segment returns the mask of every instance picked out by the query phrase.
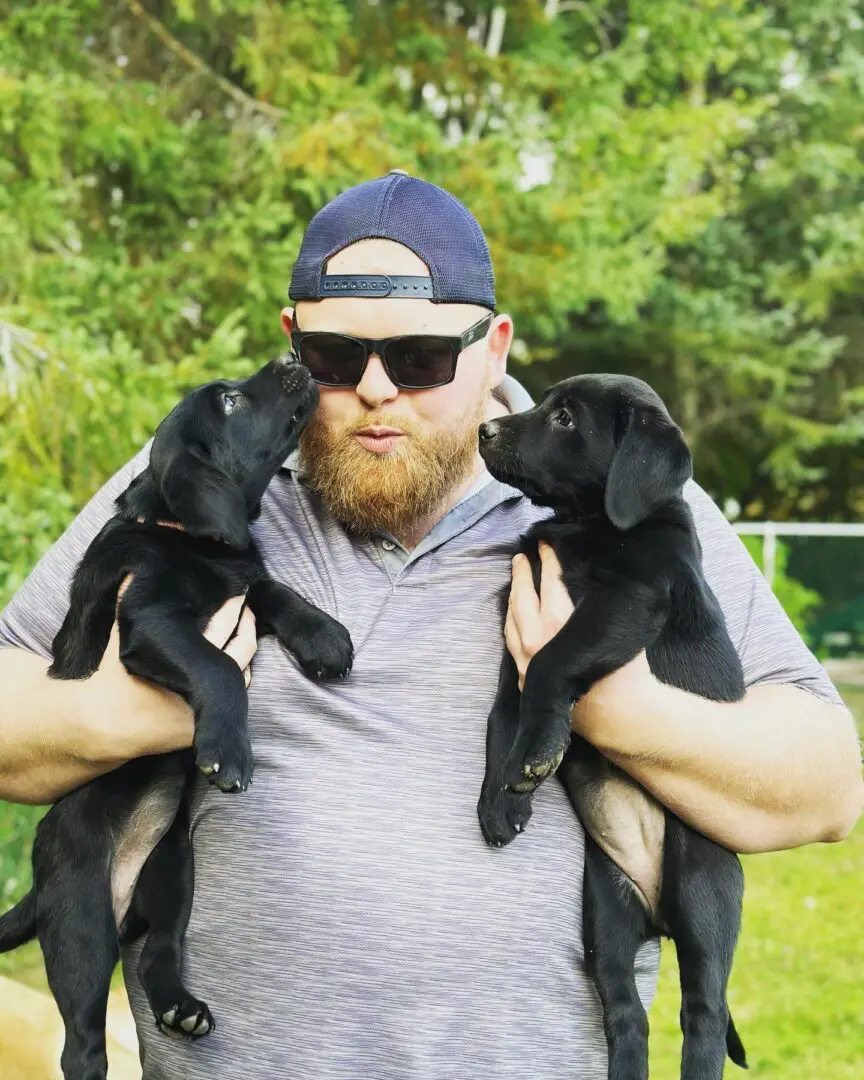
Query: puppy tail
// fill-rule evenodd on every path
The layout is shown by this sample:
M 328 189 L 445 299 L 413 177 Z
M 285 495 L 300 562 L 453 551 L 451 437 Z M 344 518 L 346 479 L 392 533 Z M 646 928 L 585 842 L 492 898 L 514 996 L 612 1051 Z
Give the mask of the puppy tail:
M 729 1015 L 726 1037 L 726 1044 L 728 1056 L 735 1064 L 744 1069 L 748 1069 L 745 1050 L 735 1027 L 731 1014 Z
M 29 893 L 14 907 L 0 917 L 0 952 L 10 951 L 29 941 L 36 936 L 36 899 L 35 892 L 32 888 Z

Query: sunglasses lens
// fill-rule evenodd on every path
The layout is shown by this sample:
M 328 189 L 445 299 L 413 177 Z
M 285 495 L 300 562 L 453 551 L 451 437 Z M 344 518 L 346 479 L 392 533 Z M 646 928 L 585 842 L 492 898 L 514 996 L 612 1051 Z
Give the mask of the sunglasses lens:
M 421 388 L 442 385 L 450 381 L 453 375 L 455 363 L 454 353 L 449 342 L 435 337 L 417 335 L 396 340 L 389 343 L 386 349 L 386 359 L 391 375 L 398 384 L 406 388 Z
M 313 379 L 318 383 L 335 386 L 353 386 L 358 383 L 363 369 L 365 357 L 363 346 L 358 342 L 338 334 L 321 332 L 309 334 L 302 339 L 298 351 L 301 362 L 308 368 Z

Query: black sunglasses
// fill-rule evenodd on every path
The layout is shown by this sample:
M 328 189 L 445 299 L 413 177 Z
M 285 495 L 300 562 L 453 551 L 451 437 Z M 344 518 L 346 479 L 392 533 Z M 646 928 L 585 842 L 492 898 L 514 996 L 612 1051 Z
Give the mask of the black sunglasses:
M 320 331 L 301 331 L 295 326 L 291 332 L 291 346 L 301 363 L 307 367 L 316 383 L 326 386 L 352 387 L 358 385 L 364 374 L 370 354 L 378 355 L 392 383 L 401 389 L 427 389 L 446 385 L 454 379 L 458 357 L 463 350 L 485 336 L 493 318 L 491 312 L 458 336 L 426 335 L 407 335 L 381 339 L 360 338 L 340 333 Z

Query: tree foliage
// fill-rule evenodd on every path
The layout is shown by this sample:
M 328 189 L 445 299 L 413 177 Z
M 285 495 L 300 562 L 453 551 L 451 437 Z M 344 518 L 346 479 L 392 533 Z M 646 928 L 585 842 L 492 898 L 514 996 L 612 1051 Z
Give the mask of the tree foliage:
M 304 225 L 323 203 L 350 184 L 400 167 L 448 187 L 477 213 L 493 247 L 501 306 L 517 317 L 514 371 L 533 390 L 578 370 L 622 370 L 644 376 L 663 394 L 694 447 L 698 477 L 717 498 L 735 496 L 747 515 L 847 517 L 863 507 L 864 320 L 858 300 L 864 275 L 864 12 L 853 0 L 513 0 L 507 3 L 376 0 L 0 0 L 0 486 L 0 598 L 8 594 L 89 494 L 140 445 L 183 389 L 211 376 L 249 370 L 282 347 L 277 317 Z

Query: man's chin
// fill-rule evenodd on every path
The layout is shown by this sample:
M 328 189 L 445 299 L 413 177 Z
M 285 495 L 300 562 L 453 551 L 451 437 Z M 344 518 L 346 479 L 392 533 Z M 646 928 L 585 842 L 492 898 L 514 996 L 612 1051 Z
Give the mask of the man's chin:
M 475 447 L 473 436 L 462 445 L 442 439 L 421 441 L 413 437 L 402 436 L 387 452 L 367 448 L 352 434 L 333 440 L 315 437 L 303 439 L 302 458 L 309 484 L 322 498 L 335 518 L 353 532 L 368 534 L 384 530 L 402 539 L 426 527 L 446 503 L 448 496 L 464 481 L 473 466 Z

